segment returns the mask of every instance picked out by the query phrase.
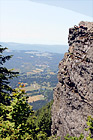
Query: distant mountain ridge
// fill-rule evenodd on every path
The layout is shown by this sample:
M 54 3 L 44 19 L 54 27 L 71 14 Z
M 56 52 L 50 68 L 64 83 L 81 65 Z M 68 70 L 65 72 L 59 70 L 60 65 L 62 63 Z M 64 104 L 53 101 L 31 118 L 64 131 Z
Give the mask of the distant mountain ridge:
M 43 52 L 48 52 L 57 53 L 61 53 L 62 54 L 68 51 L 68 45 L 47 45 L 43 44 L 45 45 L 41 44 L 26 44 L 20 43 L 6 42 L 0 42 L 1 45 L 8 48 L 8 49 L 13 50 L 35 50 Z

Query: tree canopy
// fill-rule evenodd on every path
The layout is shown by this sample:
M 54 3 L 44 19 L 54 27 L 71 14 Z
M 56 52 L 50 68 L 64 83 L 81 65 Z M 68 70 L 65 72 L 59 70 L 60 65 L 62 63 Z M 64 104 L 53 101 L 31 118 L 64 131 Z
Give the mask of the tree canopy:
M 10 70 L 3 66 L 3 65 L 7 60 L 11 60 L 9 59 L 13 56 L 12 55 L 8 56 L 4 56 L 3 53 L 7 48 L 5 46 L 5 48 L 0 45 L 0 103 L 2 103 L 6 105 L 8 105 L 10 102 L 11 97 L 10 99 L 10 92 L 11 94 L 12 89 L 9 85 L 9 79 L 10 79 L 18 75 L 18 72 L 13 72 L 15 71 Z

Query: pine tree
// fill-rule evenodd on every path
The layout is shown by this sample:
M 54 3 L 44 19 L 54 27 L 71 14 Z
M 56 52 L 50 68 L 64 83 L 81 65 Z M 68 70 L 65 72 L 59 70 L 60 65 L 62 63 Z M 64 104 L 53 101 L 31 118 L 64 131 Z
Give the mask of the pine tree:
M 42 132 L 47 134 L 48 138 L 51 134 L 51 126 L 52 122 L 51 117 L 51 109 L 53 102 L 53 100 L 45 106 L 38 110 L 35 114 L 37 117 L 36 124 L 39 129 L 39 131 L 43 131 Z
M 3 65 L 7 60 L 11 60 L 9 59 L 13 56 L 12 55 L 6 56 L 3 55 L 3 52 L 8 48 L 4 47 L 3 48 L 0 44 L 0 116 L 4 115 L 3 116 L 3 119 L 6 120 L 6 115 L 7 111 L 6 110 L 6 106 L 10 104 L 10 102 L 12 99 L 12 97 L 10 95 L 12 91 L 12 89 L 9 85 L 9 79 L 10 79 L 18 75 L 18 72 L 14 72 L 11 70 L 10 70 L 3 66 Z
M 0 103 L 1 103 L 5 105 L 9 105 L 11 99 L 10 96 L 9 96 L 12 90 L 12 89 L 9 85 L 9 79 L 13 78 L 13 77 L 17 76 L 18 72 L 14 72 L 11 70 L 9 70 L 5 67 L 3 65 L 7 60 L 11 60 L 10 59 L 12 56 L 13 55 L 9 56 L 11 55 L 7 56 L 3 56 L 2 53 L 8 48 L 4 47 L 3 48 L 0 44 Z
M 25 92 L 26 91 L 22 90 L 22 84 L 19 85 L 19 88 L 13 89 L 9 86 L 9 79 L 13 78 L 13 77 L 17 76 L 18 73 L 16 72 L 11 71 L 13 70 L 8 70 L 7 68 L 3 66 L 4 63 L 12 57 L 12 55 L 10 56 L 4 56 L 2 55 L 3 51 L 7 49 L 8 48 L 3 48 L 0 44 L 0 138 L 4 140 L 13 140 L 17 139 L 24 140 L 24 139 L 31 140 L 37 140 L 36 131 L 36 127 L 34 122 L 35 116 L 34 118 L 32 107 L 28 104 L 27 99 L 27 95 L 26 97 Z

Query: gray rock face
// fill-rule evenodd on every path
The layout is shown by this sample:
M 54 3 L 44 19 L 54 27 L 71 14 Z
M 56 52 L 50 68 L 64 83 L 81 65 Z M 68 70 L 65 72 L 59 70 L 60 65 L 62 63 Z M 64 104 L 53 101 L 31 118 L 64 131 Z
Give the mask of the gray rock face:
M 51 131 L 53 135 L 57 134 L 57 136 L 61 136 L 61 140 L 64 140 L 64 136 L 66 136 L 66 134 L 70 134 L 72 136 L 80 136 L 81 132 L 82 133 L 86 136 L 89 134 L 86 130 L 85 132 L 87 117 L 91 115 L 93 118 L 93 22 L 83 22 L 83 21 L 79 23 L 79 26 L 74 26 L 74 28 L 70 28 L 69 31 L 68 41 L 69 45 L 69 49 L 67 53 L 66 52 L 63 59 L 59 64 L 58 81 L 59 81 L 54 91 L 54 102 L 52 108 L 52 126 Z

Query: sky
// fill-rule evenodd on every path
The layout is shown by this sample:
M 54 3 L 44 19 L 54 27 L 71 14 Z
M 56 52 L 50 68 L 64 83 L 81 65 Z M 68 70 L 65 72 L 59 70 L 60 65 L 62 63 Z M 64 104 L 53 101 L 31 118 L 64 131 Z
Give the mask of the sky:
M 93 21 L 92 12 L 93 5 L 92 0 L 43 0 L 0 0 L 0 42 L 12 42 L 30 44 L 42 44 L 57 45 L 55 44 L 62 45 L 67 45 L 68 43 L 68 36 L 69 28 L 73 27 L 74 25 L 78 25 L 80 21 Z

